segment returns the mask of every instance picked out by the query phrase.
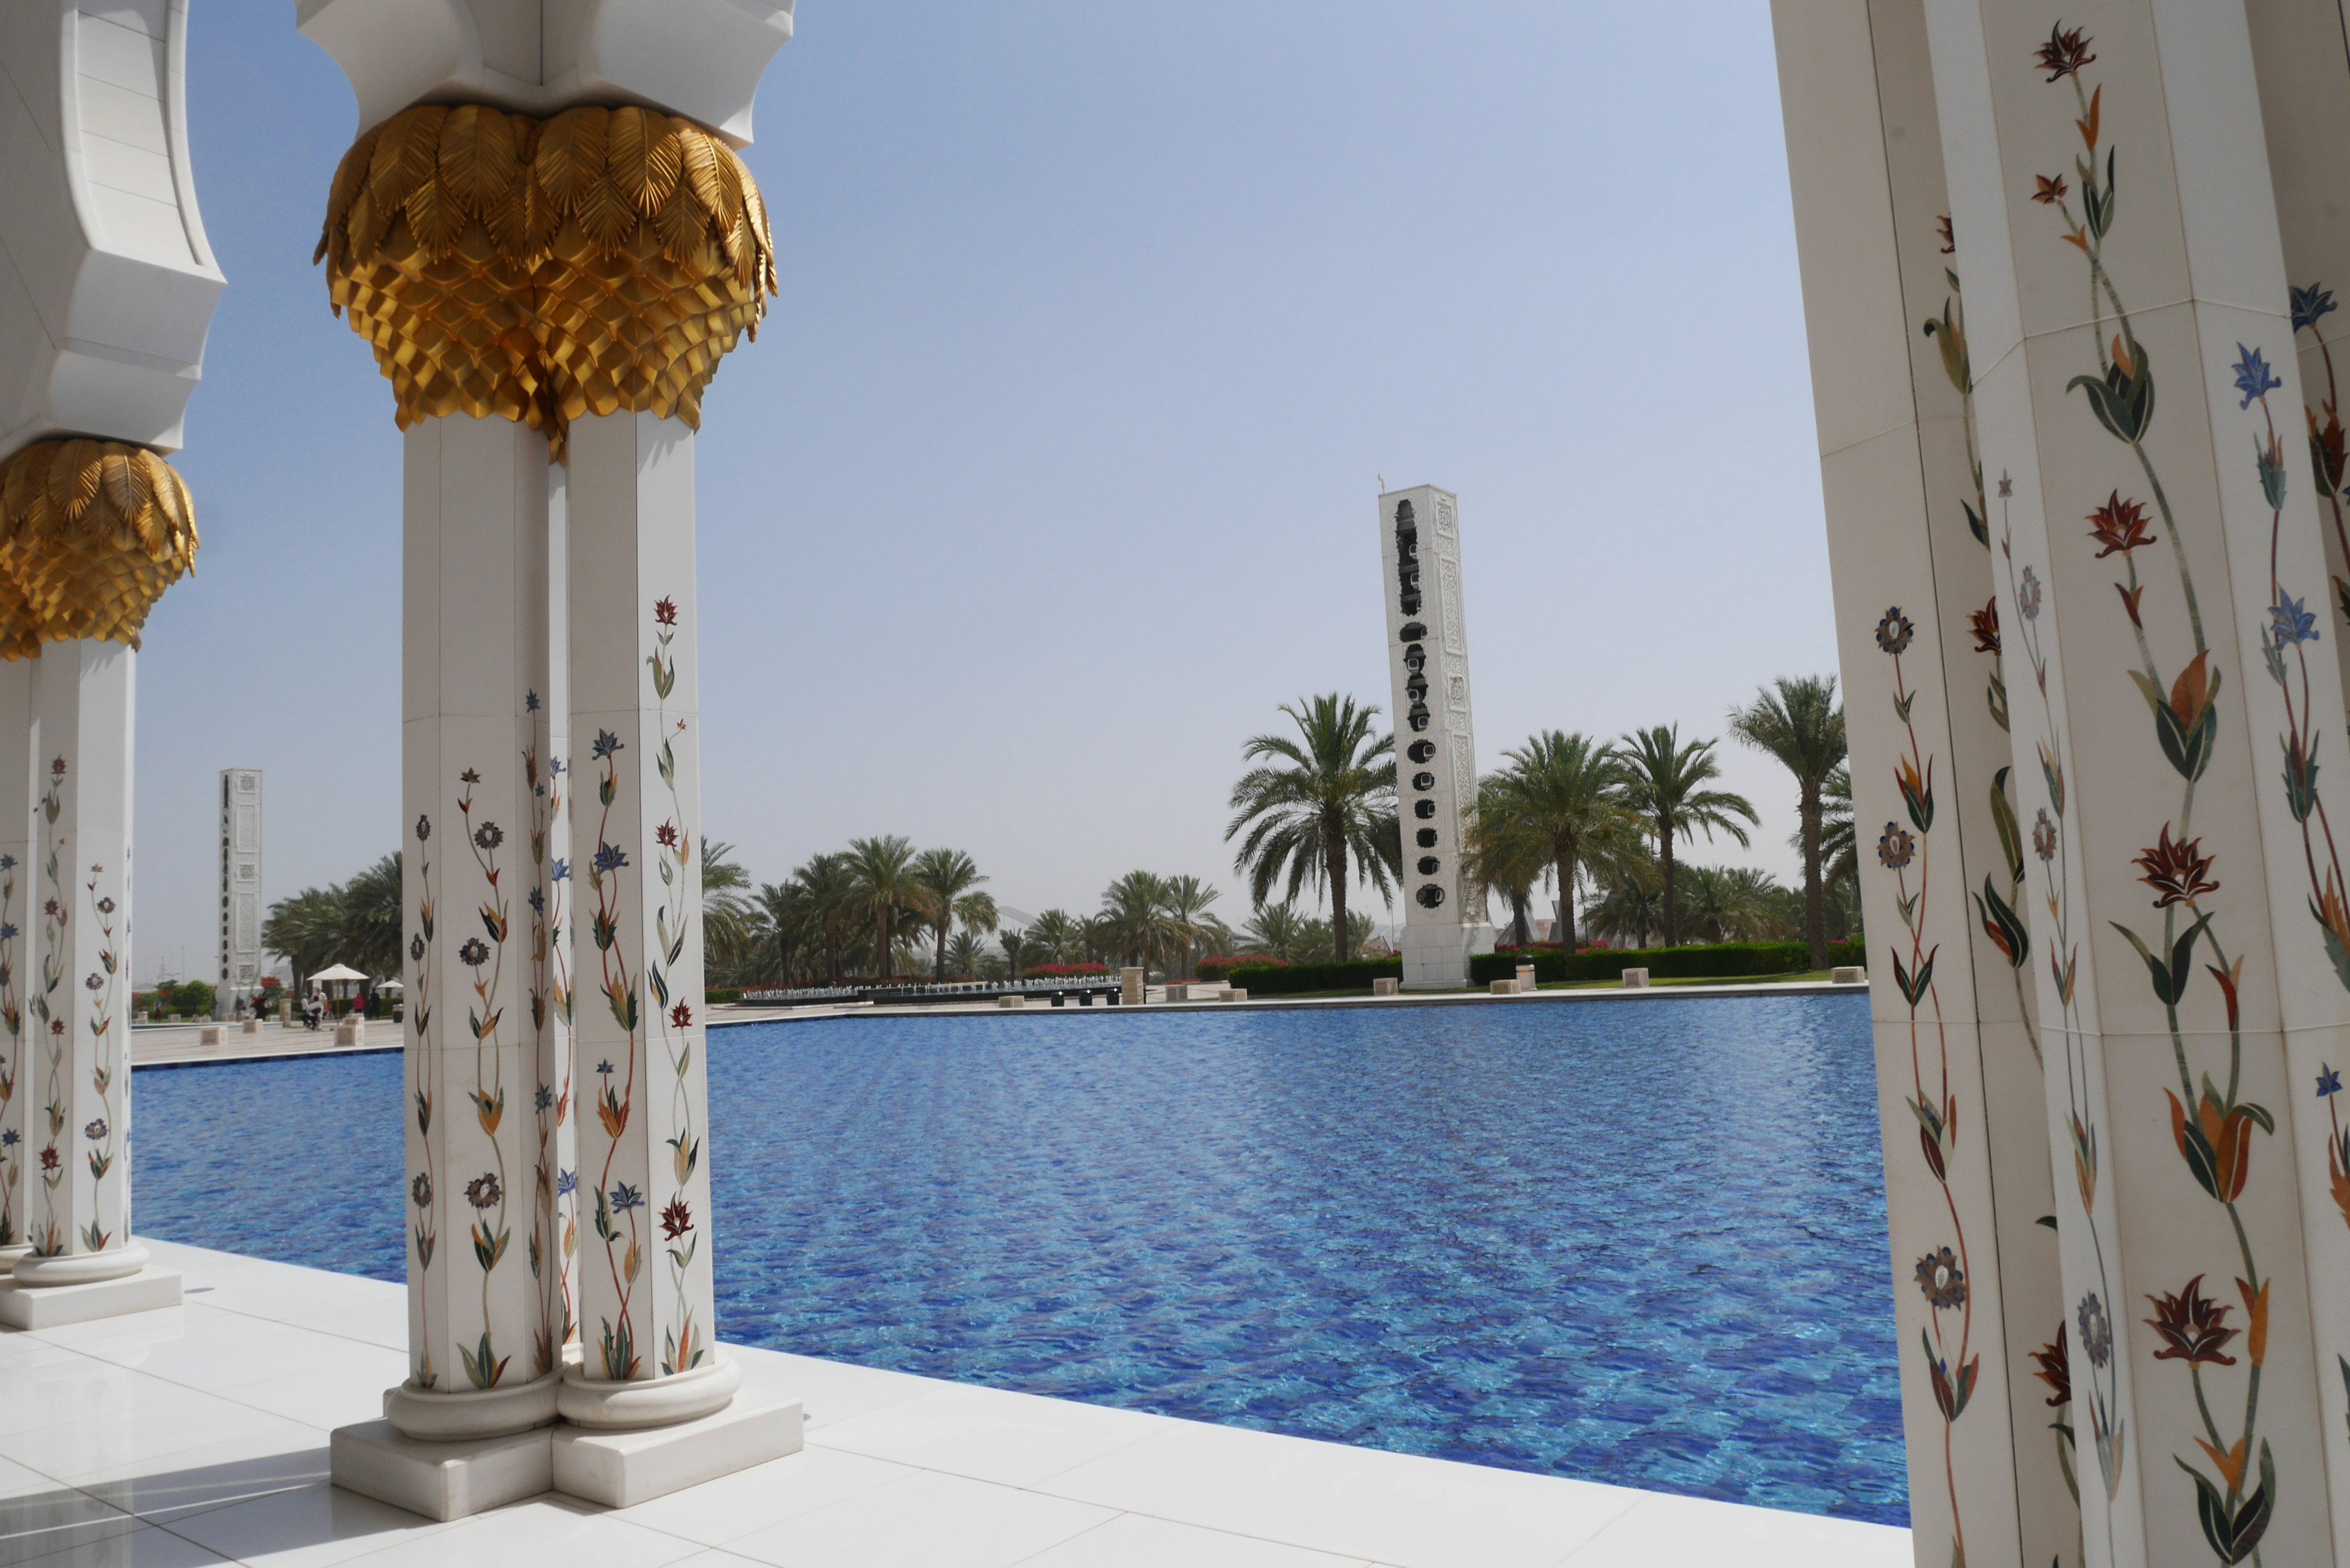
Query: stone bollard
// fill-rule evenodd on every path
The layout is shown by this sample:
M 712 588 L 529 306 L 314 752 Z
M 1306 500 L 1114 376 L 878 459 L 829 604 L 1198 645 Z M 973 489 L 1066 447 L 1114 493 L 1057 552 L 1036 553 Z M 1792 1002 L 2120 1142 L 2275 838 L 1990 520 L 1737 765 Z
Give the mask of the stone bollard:
M 216 1048 L 224 1044 L 225 1030 L 224 1026 L 216 1024 L 210 1024 L 200 1027 L 200 1044 L 206 1048 Z
M 1489 993 L 1495 995 L 1510 995 L 1518 993 L 1519 984 L 1515 979 L 1495 979 L 1489 983 Z
M 1621 973 L 1621 982 L 1624 989 L 1645 989 L 1649 987 L 1650 982 L 1649 971 L 1646 968 L 1627 968 Z
M 1191 992 L 1192 988 L 1185 982 L 1171 982 L 1165 987 L 1165 1000 L 1170 1002 L 1180 1002 L 1191 1000 Z
M 1515 990 L 1523 994 L 1535 992 L 1538 988 L 1534 966 L 1528 964 L 1519 964 L 1515 971 Z
M 365 1042 L 365 1022 L 363 1018 L 355 1015 L 347 1017 L 336 1024 L 334 1042 L 338 1047 L 363 1045 Z
M 241 1033 L 251 1035 L 258 1034 L 261 1031 L 261 1023 L 258 1018 L 247 1018 L 241 1023 L 240 1029 Z
M 1376 997 L 1391 997 L 1399 995 L 1400 988 L 1399 979 L 1396 977 L 1377 977 L 1372 981 L 1372 994 Z
M 1866 982 L 1866 970 L 1860 966 L 1835 966 L 1831 972 L 1831 982 L 1836 984 L 1862 984 Z
M 1248 992 L 1245 988 L 1228 987 L 1225 992 L 1225 1001 L 1234 1002 L 1245 1002 L 1248 999 Z
M 1119 969 L 1120 992 L 1119 1002 L 1122 1005 L 1136 1006 L 1144 1003 L 1146 971 L 1142 967 L 1128 966 Z
M 998 1004 L 1000 1010 L 1023 1010 L 1025 1005 L 1026 998 L 1021 994 L 999 996 Z

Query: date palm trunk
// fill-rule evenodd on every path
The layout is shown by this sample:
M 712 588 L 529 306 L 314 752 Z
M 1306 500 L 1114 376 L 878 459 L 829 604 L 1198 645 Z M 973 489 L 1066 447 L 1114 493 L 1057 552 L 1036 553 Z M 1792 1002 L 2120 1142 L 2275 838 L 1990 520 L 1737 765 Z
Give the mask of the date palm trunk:
M 1559 908 L 1560 919 L 1556 935 L 1563 953 L 1571 954 L 1577 950 L 1573 888 L 1573 879 L 1576 858 L 1573 848 L 1569 846 L 1559 849 L 1555 861 L 1555 868 L 1560 892 Z
M 1825 896 L 1820 862 L 1820 841 L 1822 827 L 1822 804 L 1818 788 L 1806 786 L 1800 807 L 1804 870 L 1805 927 L 1809 967 L 1814 971 L 1825 968 L 1827 958 L 1825 928 Z
M 1675 892 L 1675 864 L 1671 820 L 1668 817 L 1659 816 L 1659 859 L 1662 897 L 1661 903 L 1662 945 L 1668 949 L 1679 945 Z
M 1330 894 L 1333 913 L 1334 948 L 1336 962 L 1343 963 L 1347 961 L 1349 934 L 1347 898 L 1347 866 L 1346 842 L 1342 833 L 1326 829 L 1326 864 L 1328 868 Z

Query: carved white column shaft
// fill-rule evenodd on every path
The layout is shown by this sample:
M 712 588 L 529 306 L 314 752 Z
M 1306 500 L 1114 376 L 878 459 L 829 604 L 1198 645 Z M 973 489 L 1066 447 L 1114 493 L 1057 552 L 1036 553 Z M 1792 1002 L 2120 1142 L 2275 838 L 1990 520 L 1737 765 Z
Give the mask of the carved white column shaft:
M 2001 635 L 1973 441 L 1966 313 L 1947 244 L 1941 154 L 1923 15 L 1918 0 L 1779 0 L 1774 14 L 1818 416 L 1869 955 L 1912 1526 L 1918 1563 L 2080 1562 L 2054 1236 L 2039 1222 L 2053 1210 L 2039 1053 L 2021 970 L 2031 951 L 2020 913 L 2024 854 L 2014 819 Z
M 577 1343 L 577 1112 L 572 1058 L 573 961 L 569 740 L 567 469 L 548 468 L 543 628 L 533 628 L 533 656 L 543 663 L 543 679 L 525 702 L 532 722 L 532 748 L 527 774 L 533 794 L 531 919 L 533 971 L 530 1013 L 536 1053 L 534 1273 L 539 1282 L 541 1316 L 562 1345 Z
M 27 1163 L 31 1157 L 31 1034 L 26 1021 L 26 962 L 32 950 L 27 912 L 35 882 L 32 778 L 39 748 L 34 659 L 0 659 L 0 1270 L 28 1247 Z
M 411 1436 L 441 1437 L 525 1428 L 550 1419 L 563 1323 L 549 1314 L 539 1178 L 541 1064 L 541 1033 L 533 1013 L 539 977 L 532 897 L 538 893 L 536 835 L 546 805 L 536 794 L 547 668 L 546 459 L 543 438 L 510 421 L 452 416 L 421 420 L 404 437 L 403 897 L 406 942 L 404 1045 L 411 1379 L 393 1398 L 390 1418 Z
M 2241 0 L 2108 0 L 2082 8 L 1925 0 L 1973 365 L 1976 420 L 1998 575 L 2046 1085 L 2087 1562 L 2100 1564 L 2342 1562 L 2345 1555 L 2344 1380 L 2350 1228 L 2310 1223 L 2330 1203 L 2331 1081 L 2350 1042 L 2350 919 L 2331 811 L 2340 803 L 2342 682 L 2324 637 L 2326 581 L 2252 47 Z
M 146 1256 L 130 1239 L 129 1061 L 131 754 L 136 655 L 120 643 L 70 639 L 45 645 L 36 682 L 42 754 L 36 775 L 34 877 L 28 896 L 35 944 L 27 976 L 26 1028 L 31 1036 L 28 1225 L 32 1251 L 16 1263 L 17 1283 L 86 1282 L 136 1272 Z
M 608 1396 L 612 1383 L 691 1375 L 708 1393 L 676 1398 L 723 1406 L 736 1375 L 716 1376 L 710 1219 L 701 909 L 698 678 L 695 660 L 693 433 L 678 420 L 625 413 L 577 419 L 570 427 L 569 543 L 576 925 L 579 931 L 575 1079 L 586 1102 L 580 1118 L 582 1390 Z M 567 1386 L 565 1414 L 593 1422 L 607 1420 L 590 1403 L 576 1406 Z

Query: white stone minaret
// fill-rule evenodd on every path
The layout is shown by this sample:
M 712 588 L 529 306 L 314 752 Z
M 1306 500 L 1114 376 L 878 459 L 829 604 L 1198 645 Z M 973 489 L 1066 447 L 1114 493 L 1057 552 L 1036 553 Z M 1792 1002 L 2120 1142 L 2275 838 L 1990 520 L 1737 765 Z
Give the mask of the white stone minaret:
M 220 978 L 215 995 L 214 1017 L 230 1017 L 238 998 L 253 1002 L 258 994 L 261 959 L 260 916 L 263 776 L 258 769 L 223 769 L 221 776 L 220 872 Z
M 1487 919 L 1483 888 L 1462 872 L 1461 853 L 1477 791 L 1462 594 L 1457 496 L 1430 485 L 1382 494 L 1378 510 L 1395 726 L 1398 796 L 1403 843 L 1403 987 L 1408 990 L 1456 989 L 1468 983 L 1471 955 L 1493 950 L 1495 934 Z

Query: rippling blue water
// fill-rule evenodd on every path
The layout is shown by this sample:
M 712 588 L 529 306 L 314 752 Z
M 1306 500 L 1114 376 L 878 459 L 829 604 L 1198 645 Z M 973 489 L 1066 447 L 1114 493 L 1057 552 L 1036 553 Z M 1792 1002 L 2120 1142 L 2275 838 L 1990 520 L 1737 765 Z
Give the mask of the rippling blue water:
M 723 1030 L 711 1043 L 720 1333 L 729 1339 L 911 1372 L 1493 1465 L 1897 1523 L 1907 1516 L 1872 1070 L 1863 999 L 1841 997 L 1602 1004 L 823 1022 Z M 141 1232 L 397 1280 L 401 1267 L 397 1059 L 392 1055 L 139 1074 L 137 1196 Z M 332 1163 L 322 1190 L 295 1178 L 324 1148 Z

